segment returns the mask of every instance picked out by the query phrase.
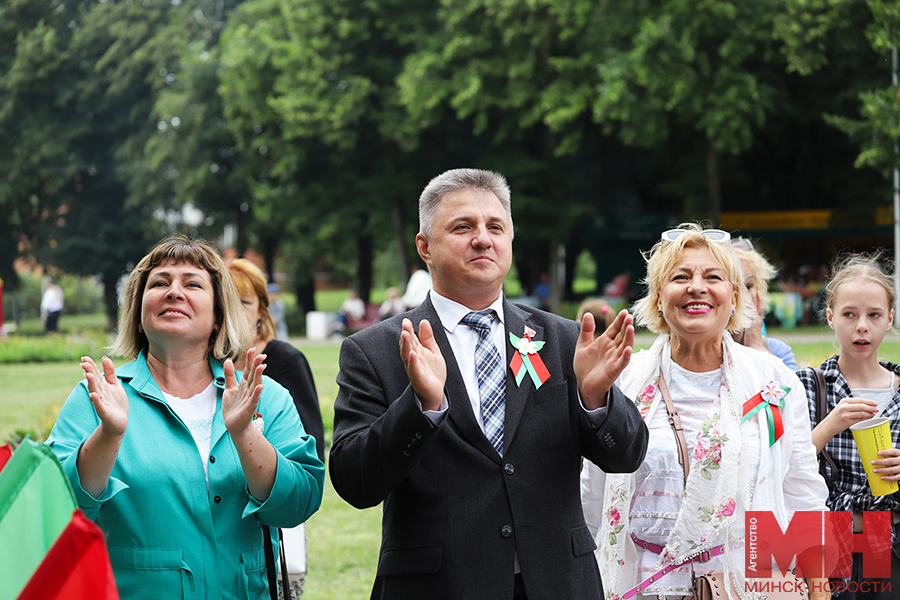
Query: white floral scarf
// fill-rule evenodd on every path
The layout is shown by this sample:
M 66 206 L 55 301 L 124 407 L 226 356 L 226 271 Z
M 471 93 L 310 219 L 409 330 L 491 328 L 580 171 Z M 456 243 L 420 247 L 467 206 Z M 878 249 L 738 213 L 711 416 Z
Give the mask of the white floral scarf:
M 754 472 L 749 458 L 760 452 L 751 436 L 742 436 L 741 419 L 743 401 L 757 392 L 735 367 L 731 349 L 735 343 L 727 333 L 723 341 L 724 355 L 720 396 L 702 425 L 695 443 L 682 506 L 659 560 L 658 568 L 677 564 L 724 543 L 725 588 L 737 589 L 742 597 L 753 596 L 744 592 L 744 571 L 742 547 L 744 532 L 743 515 L 751 500 Z M 627 568 L 626 563 L 635 564 L 633 543 L 629 537 L 629 514 L 635 487 L 634 474 L 607 474 L 601 530 L 601 572 L 607 600 L 619 600 L 622 594 L 640 582 L 636 570 Z M 627 397 L 633 398 L 644 419 L 648 420 L 656 410 L 661 410 L 657 383 L 660 366 L 667 377 L 670 350 L 667 336 L 661 336 L 647 352 L 632 364 L 620 380 L 620 388 Z

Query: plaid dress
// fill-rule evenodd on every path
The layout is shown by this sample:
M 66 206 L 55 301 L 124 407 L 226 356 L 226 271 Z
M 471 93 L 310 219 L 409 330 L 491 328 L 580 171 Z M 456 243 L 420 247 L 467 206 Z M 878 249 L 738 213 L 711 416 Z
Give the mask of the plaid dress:
M 839 474 L 835 481 L 826 480 L 829 490 L 828 507 L 834 511 L 889 511 L 900 512 L 900 494 L 896 493 L 876 498 L 871 495 L 863 465 L 858 453 L 851 431 L 847 429 L 834 437 L 825 446 L 838 468 Z M 840 400 L 852 395 L 850 386 L 838 368 L 838 354 L 822 363 L 821 367 L 826 382 L 828 411 L 834 409 Z M 816 416 L 815 375 L 811 367 L 798 370 L 797 374 L 806 389 L 811 423 L 813 429 L 818 423 Z M 894 447 L 898 446 L 898 435 L 900 435 L 900 392 L 895 391 L 892 400 L 881 415 L 890 419 Z M 882 361 L 881 365 L 900 376 L 900 365 Z M 826 464 L 826 476 L 831 477 L 831 470 Z

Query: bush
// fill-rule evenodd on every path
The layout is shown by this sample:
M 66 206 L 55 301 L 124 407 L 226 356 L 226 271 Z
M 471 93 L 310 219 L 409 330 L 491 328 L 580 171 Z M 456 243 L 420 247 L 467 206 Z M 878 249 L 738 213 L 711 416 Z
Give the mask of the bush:
M 288 331 L 289 337 L 302 337 L 305 333 L 305 314 L 299 310 L 295 294 L 282 290 L 280 297 L 285 302 L 285 321 Z
M 18 446 L 27 437 L 37 442 L 42 442 L 47 440 L 62 407 L 62 403 L 57 403 L 52 405 L 43 413 L 34 427 L 26 429 L 21 428 L 16 429 L 10 440 L 13 447 Z
M 103 332 L 87 331 L 81 333 L 62 336 L 56 335 L 38 337 L 34 336 L 11 335 L 5 340 L 0 340 L 0 364 L 32 362 L 42 362 L 75 361 L 82 356 L 95 356 L 103 353 L 103 348 L 109 343 Z
M 92 313 L 104 310 L 103 297 L 103 288 L 94 278 L 69 275 L 62 275 L 55 278 L 63 290 L 65 303 L 63 314 L 67 315 Z M 12 322 L 15 317 L 15 306 L 17 305 L 20 319 L 32 318 L 40 316 L 40 307 L 42 295 L 42 276 L 33 272 L 21 272 L 19 286 L 14 292 L 4 293 L 3 298 L 3 309 L 6 321 Z

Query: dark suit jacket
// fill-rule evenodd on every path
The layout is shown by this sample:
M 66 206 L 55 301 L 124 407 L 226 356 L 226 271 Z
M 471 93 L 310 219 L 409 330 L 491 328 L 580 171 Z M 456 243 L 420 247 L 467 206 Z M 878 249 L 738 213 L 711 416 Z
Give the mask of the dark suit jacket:
M 606 418 L 599 427 L 592 427 L 579 403 L 572 363 L 579 328 L 576 323 L 542 311 L 504 302 L 506 331 L 521 337 L 526 324 L 537 332 L 534 339 L 547 342 L 539 353 L 552 376 L 537 391 L 527 375 L 519 388 L 507 365 L 515 350 L 507 346 L 506 413 L 504 431 L 504 455 L 501 459 L 477 424 L 458 365 L 430 298 L 414 311 L 372 326 L 346 339 L 341 348 L 330 473 L 339 496 L 360 509 L 383 503 L 382 544 L 372 599 L 511 600 L 516 553 L 529 599 L 601 599 L 603 594 L 591 536 L 584 522 L 579 490 L 580 458 L 584 456 L 608 472 L 633 472 L 644 458 L 649 433 L 634 404 L 613 388 Z M 450 407 L 446 418 L 437 428 L 420 412 L 398 351 L 402 316 L 408 316 L 417 327 L 423 317 L 431 322 L 448 370 L 445 391 Z

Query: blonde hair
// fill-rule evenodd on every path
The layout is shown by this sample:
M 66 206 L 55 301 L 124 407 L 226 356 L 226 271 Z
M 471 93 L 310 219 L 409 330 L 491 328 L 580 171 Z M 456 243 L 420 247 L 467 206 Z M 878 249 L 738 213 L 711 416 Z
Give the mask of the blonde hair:
M 728 242 L 711 241 L 702 234 L 704 230 L 701 225 L 694 223 L 683 223 L 677 227 L 686 231 L 673 241 L 659 240 L 649 252 L 642 253 L 647 264 L 647 275 L 643 282 L 648 288 L 648 294 L 636 302 L 633 308 L 636 323 L 655 333 L 663 334 L 671 332 L 664 316 L 659 315 L 658 308 L 661 292 L 667 277 L 686 249 L 695 248 L 708 248 L 714 258 L 725 270 L 728 281 L 732 284 L 736 300 L 735 311 L 726 324 L 725 329 L 731 332 L 741 331 L 750 325 L 752 317 L 748 309 L 749 296 L 744 286 L 742 269 Z
M 214 247 L 202 240 L 179 235 L 161 240 L 138 264 L 130 274 L 123 290 L 124 301 L 116 338 L 109 350 L 114 355 L 132 359 L 150 345 L 141 325 L 142 301 L 149 274 L 156 267 L 167 264 L 187 263 L 206 270 L 210 275 L 213 286 L 215 324 L 209 339 L 208 352 L 221 361 L 230 358 L 236 361 L 249 345 L 251 338 L 246 318 L 241 305 L 240 296 L 226 268 L 223 260 Z
M 833 309 L 837 291 L 843 284 L 854 281 L 866 281 L 878 284 L 885 290 L 888 301 L 887 311 L 893 310 L 896 300 L 893 267 L 888 260 L 882 258 L 882 250 L 870 254 L 854 253 L 842 255 L 835 260 L 832 267 L 832 276 L 825 288 L 825 304 L 828 309 Z
M 754 277 L 754 285 L 759 294 L 763 304 L 764 309 L 769 309 L 768 285 L 770 280 L 776 275 L 777 271 L 775 268 L 762 254 L 755 250 L 749 250 L 738 248 L 733 248 L 733 251 L 740 262 L 746 265 L 749 272 L 744 275 Z
M 268 311 L 269 299 L 265 277 L 261 270 L 252 262 L 243 258 L 230 260 L 227 266 L 230 274 L 241 297 L 245 294 L 251 294 L 257 296 L 259 303 L 259 320 L 251 326 L 257 337 L 267 342 L 273 339 L 277 333 L 274 322 Z

